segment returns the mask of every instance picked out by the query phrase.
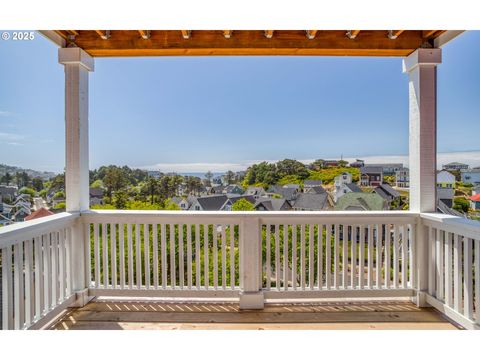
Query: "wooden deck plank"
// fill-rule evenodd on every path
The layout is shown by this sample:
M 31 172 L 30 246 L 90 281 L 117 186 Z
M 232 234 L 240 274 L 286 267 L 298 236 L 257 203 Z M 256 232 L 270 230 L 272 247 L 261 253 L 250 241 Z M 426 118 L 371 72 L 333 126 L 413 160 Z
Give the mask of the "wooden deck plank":
M 457 328 L 448 322 L 441 323 L 401 322 L 397 323 L 379 322 L 357 323 L 353 322 L 337 323 L 292 324 L 272 323 L 240 324 L 231 324 L 205 323 L 201 324 L 193 323 L 169 323 L 147 322 L 140 323 L 132 322 L 116 322 L 86 321 L 74 322 L 66 320 L 56 325 L 55 330 L 454 330 Z
M 312 329 L 455 329 L 457 328 L 432 308 L 419 308 L 407 301 L 366 301 L 352 302 L 338 301 L 304 304 L 267 304 L 264 310 L 256 310 L 244 311 L 240 310 L 237 303 L 174 302 L 126 300 L 94 300 L 82 308 L 70 310 L 62 319 L 52 326 L 52 329 L 188 329 L 295 329 L 303 330 Z

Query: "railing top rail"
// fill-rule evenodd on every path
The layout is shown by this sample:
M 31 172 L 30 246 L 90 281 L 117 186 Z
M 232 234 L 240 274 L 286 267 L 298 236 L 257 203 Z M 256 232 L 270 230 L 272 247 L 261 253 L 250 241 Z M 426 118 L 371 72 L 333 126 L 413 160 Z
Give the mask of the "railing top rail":
M 381 217 L 392 217 L 399 216 L 410 217 L 418 215 L 418 213 L 407 211 L 263 211 L 192 211 L 170 210 L 88 210 L 81 212 L 81 215 L 99 214 L 108 215 L 130 216 L 135 215 L 160 215 L 178 217 L 205 216 L 244 217 L 276 217 L 286 215 L 296 217 L 314 216 L 331 217 L 347 216 L 352 217 L 370 217 L 374 216 Z
M 265 212 L 257 211 L 253 212 L 247 211 L 197 211 L 131 210 L 89 210 L 81 213 L 82 218 L 91 222 L 127 222 L 131 223 L 156 222 L 163 222 L 206 223 L 210 223 L 218 221 L 227 223 L 232 222 L 239 222 L 245 219 L 259 219 L 264 222 L 279 222 L 283 221 L 288 222 L 340 222 L 356 223 L 360 224 L 366 222 L 387 222 L 394 221 L 411 222 L 418 217 L 417 213 L 405 211 L 271 211 Z
M 79 217 L 79 213 L 73 213 L 65 212 L 37 219 L 5 226 L 0 228 L 0 248 L 11 245 L 20 240 L 25 240 L 31 237 L 38 236 L 71 224 L 75 219 Z
M 437 213 L 423 213 L 420 215 L 422 220 L 423 218 L 425 224 L 431 226 L 435 227 L 439 227 L 440 229 L 475 239 L 480 240 L 480 222 L 460 217 L 449 215 Z

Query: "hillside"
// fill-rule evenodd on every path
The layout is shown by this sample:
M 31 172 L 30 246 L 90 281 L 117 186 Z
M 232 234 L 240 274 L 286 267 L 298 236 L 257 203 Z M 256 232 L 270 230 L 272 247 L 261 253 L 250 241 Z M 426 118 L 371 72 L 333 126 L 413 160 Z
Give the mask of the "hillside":
M 13 175 L 18 172 L 26 172 L 29 176 L 33 178 L 38 177 L 43 178 L 41 179 L 46 180 L 56 175 L 55 173 L 51 172 L 46 172 L 38 171 L 30 169 L 24 169 L 19 167 L 7 165 L 5 164 L 0 164 L 0 177 L 5 175 L 7 172 Z

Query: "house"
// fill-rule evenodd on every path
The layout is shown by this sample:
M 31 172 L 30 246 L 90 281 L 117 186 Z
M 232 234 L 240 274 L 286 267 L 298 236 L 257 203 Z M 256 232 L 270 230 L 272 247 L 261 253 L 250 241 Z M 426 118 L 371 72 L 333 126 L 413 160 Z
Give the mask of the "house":
M 342 172 L 342 173 L 334 178 L 334 186 L 337 187 L 341 187 L 342 185 L 352 183 L 352 174 L 348 172 Z
M 361 193 L 363 192 L 361 188 L 359 188 L 356 184 L 352 183 L 347 183 L 342 185 L 338 188 L 335 188 L 333 194 L 333 199 L 335 203 L 337 203 L 339 199 L 339 198 L 348 193 L 354 192 L 355 193 Z
M 457 162 L 452 162 L 442 166 L 442 169 L 448 171 L 465 170 L 469 169 L 469 165 Z
M 228 196 L 224 194 L 219 195 L 212 195 L 194 198 L 195 197 L 191 197 L 188 201 L 192 202 L 191 203 L 188 209 L 190 211 L 231 211 L 234 203 L 241 199 L 244 199 L 248 201 L 252 204 L 255 204 L 256 200 L 255 196 L 249 195 L 238 195 Z
M 232 194 L 228 195 L 227 194 L 228 200 L 225 204 L 223 210 L 227 211 L 231 211 L 234 204 L 241 199 L 243 199 L 249 202 L 254 206 L 256 202 L 256 198 L 254 196 L 246 195 L 230 195 Z
M 437 202 L 437 212 L 440 213 L 449 215 L 463 217 L 463 218 L 467 217 L 462 213 L 448 206 L 442 201 L 441 200 Z
M 463 183 L 470 184 L 480 184 L 480 168 L 475 168 L 470 170 L 464 169 L 465 170 L 460 170 L 461 180 Z
M 233 194 L 242 195 L 244 192 L 243 188 L 239 185 L 234 184 L 232 185 L 228 185 L 224 188 L 223 193 L 228 194 Z
M 20 222 L 24 221 L 27 216 L 31 214 L 31 212 L 30 208 L 22 205 L 17 205 L 13 207 L 13 213 L 11 219 L 15 222 Z
M 189 208 L 188 211 L 218 211 L 222 210 L 229 199 L 226 195 L 208 195 L 210 196 L 197 197 Z
M 188 210 L 195 200 L 196 198 L 193 196 L 183 197 L 175 196 L 170 199 L 172 203 L 176 204 L 181 210 Z
M 477 185 L 473 187 L 472 190 L 472 195 L 480 194 L 480 185 Z
M 388 202 L 379 195 L 375 193 L 359 193 L 353 192 L 345 194 L 341 197 L 335 206 L 335 210 L 348 211 L 379 211 L 388 209 Z
M 315 187 L 311 187 L 303 191 L 306 193 L 315 193 L 317 194 L 324 193 L 327 191 L 321 186 L 313 186 Z
M 305 191 L 311 188 L 316 187 L 322 186 L 322 180 L 305 180 L 304 183 L 304 191 Z
M 360 185 L 363 186 L 370 186 L 372 187 L 377 186 L 383 183 L 383 168 L 380 166 L 365 166 L 361 168 L 360 169 Z
M 340 197 L 347 193 L 352 192 L 363 192 L 357 185 L 352 183 L 352 174 L 348 172 L 342 172 L 340 175 L 336 176 L 334 180 L 333 199 L 335 203 L 337 202 Z
M 330 167 L 338 167 L 339 165 L 339 161 L 337 160 L 325 160 L 323 164 L 323 167 L 327 168 Z
M 147 170 L 148 177 L 159 178 L 162 176 L 162 172 L 161 172 L 157 170 L 149 170 L 148 172 Z
M 0 225 L 6 225 L 10 224 L 14 222 L 12 219 L 12 210 L 13 206 L 2 202 L 0 198 Z
M 409 188 L 409 169 L 405 167 L 402 167 L 402 168 L 396 171 L 395 174 L 395 179 L 396 187 L 399 188 Z
M 3 200 L 11 203 L 16 198 L 18 191 L 18 187 L 16 186 L 0 185 L 0 199 L 4 199 Z
M 380 164 L 368 164 L 369 167 L 378 167 L 382 168 L 383 174 L 383 175 L 390 176 L 396 175 L 394 174 L 399 170 L 404 167 L 402 163 L 382 163 Z
M 24 220 L 27 221 L 37 219 L 48 216 L 53 215 L 54 215 L 54 213 L 42 207 L 37 210 L 31 213 L 30 215 L 26 216 Z
M 91 188 L 89 189 L 90 199 L 90 205 L 103 205 L 104 190 L 101 188 Z
M 480 210 L 480 194 L 475 194 L 477 195 L 474 195 L 469 198 L 470 202 L 470 207 L 474 210 Z
M 226 187 L 222 185 L 215 185 L 210 189 L 210 193 L 213 194 L 223 194 Z
M 292 209 L 291 203 L 287 200 L 285 199 L 263 198 L 259 198 L 255 204 L 255 209 L 258 211 L 288 211 Z
M 256 198 L 258 198 L 266 195 L 266 193 L 263 187 L 254 187 L 252 186 L 247 188 L 244 194 L 246 195 L 253 196 Z
M 298 184 L 286 184 L 282 186 L 284 187 L 283 188 L 289 189 L 293 189 L 300 190 L 301 188 L 302 187 Z
M 295 188 L 287 188 L 277 185 L 273 185 L 268 188 L 266 195 L 267 196 L 271 198 L 280 197 L 287 200 L 291 202 L 295 200 L 300 192 L 299 189 Z
M 358 159 L 356 159 L 356 161 L 351 163 L 350 166 L 350 167 L 359 168 L 363 167 L 365 164 L 364 160 Z
M 437 190 L 436 188 L 437 196 L 437 201 L 442 201 L 449 207 L 453 207 L 453 201 L 455 189 L 455 176 L 449 172 L 444 170 L 440 170 L 442 171 L 437 172 Z
M 295 201 L 292 206 L 293 210 L 300 211 L 316 211 L 325 210 L 329 207 L 328 198 L 328 194 L 326 193 L 317 194 L 313 193 L 300 193 Z
M 391 202 L 400 198 L 400 194 L 395 190 L 388 184 L 381 184 L 373 190 L 373 193 L 375 193 L 382 197 L 385 200 L 390 204 Z

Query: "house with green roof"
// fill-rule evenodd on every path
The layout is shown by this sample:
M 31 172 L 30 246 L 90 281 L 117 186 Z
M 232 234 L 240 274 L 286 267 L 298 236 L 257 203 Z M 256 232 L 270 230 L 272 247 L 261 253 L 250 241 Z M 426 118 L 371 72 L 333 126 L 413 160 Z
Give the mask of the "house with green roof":
M 379 195 L 375 193 L 365 193 L 351 192 L 346 194 L 339 198 L 337 203 L 335 206 L 335 210 L 348 211 L 379 211 L 388 209 L 388 202 L 383 198 Z

